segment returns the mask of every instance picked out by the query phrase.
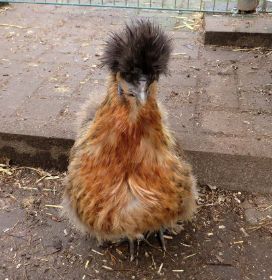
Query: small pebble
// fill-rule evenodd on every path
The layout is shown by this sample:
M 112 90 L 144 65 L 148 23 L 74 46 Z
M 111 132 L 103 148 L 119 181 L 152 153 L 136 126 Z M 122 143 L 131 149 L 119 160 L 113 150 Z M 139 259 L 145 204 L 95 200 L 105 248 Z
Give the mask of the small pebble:
M 236 197 L 234 197 L 235 201 L 240 204 L 242 202 Z

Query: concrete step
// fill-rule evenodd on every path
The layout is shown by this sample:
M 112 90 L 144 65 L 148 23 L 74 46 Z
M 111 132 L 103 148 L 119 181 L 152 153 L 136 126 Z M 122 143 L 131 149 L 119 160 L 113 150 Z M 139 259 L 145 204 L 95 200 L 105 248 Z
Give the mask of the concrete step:
M 222 46 L 231 46 L 248 47 L 252 48 L 257 47 L 272 48 L 272 23 L 271 25 L 272 17 L 270 14 L 264 14 L 262 15 L 258 14 L 250 15 L 237 15 L 233 16 L 229 15 L 205 15 L 205 19 L 204 26 L 205 30 L 204 37 L 205 44 L 208 44 Z

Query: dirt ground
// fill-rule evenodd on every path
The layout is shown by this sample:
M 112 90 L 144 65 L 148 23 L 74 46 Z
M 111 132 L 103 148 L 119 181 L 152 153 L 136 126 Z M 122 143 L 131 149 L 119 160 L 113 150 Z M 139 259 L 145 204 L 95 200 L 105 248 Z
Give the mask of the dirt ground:
M 36 279 L 166 279 L 237 280 L 241 279 L 260 280 L 272 279 L 272 215 L 271 211 L 272 197 L 238 192 L 228 192 L 219 190 L 214 186 L 199 186 L 200 195 L 198 212 L 192 222 L 184 224 L 184 229 L 178 234 L 166 233 L 167 253 L 162 252 L 155 237 L 150 237 L 147 243 L 142 241 L 137 247 L 137 256 L 135 261 L 129 262 L 127 243 L 115 244 L 103 249 L 97 246 L 95 241 L 79 233 L 61 217 L 59 206 L 64 187 L 63 183 L 64 173 L 23 167 L 9 166 L 1 164 L 0 170 L 0 279 L 10 280 L 21 279 L 27 280 Z

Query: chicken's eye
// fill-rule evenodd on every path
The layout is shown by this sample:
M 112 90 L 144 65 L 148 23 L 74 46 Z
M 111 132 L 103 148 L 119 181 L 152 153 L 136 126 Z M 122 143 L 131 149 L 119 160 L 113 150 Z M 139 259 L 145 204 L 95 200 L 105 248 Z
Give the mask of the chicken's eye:
M 135 97 L 135 94 L 133 92 L 129 92 L 127 95 L 131 97 Z

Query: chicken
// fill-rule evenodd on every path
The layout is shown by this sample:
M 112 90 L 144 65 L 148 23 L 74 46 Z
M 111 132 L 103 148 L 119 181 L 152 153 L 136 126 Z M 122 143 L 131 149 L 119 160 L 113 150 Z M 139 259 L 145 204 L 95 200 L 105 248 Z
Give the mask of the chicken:
M 106 97 L 96 113 L 92 122 L 88 103 L 83 112 L 81 118 L 81 125 L 74 145 L 71 151 L 65 192 L 63 200 L 64 211 L 77 227 L 95 237 L 100 241 L 111 241 L 125 239 L 129 240 L 131 257 L 133 260 L 133 240 L 142 239 L 145 233 L 158 232 L 164 249 L 163 230 L 171 228 L 180 220 L 186 220 L 191 218 L 196 208 L 196 181 L 192 174 L 190 165 L 183 160 L 178 158 L 175 145 L 175 141 L 165 125 L 163 116 L 157 101 L 157 85 L 160 75 L 168 72 L 167 67 L 171 51 L 171 41 L 159 27 L 148 21 L 138 21 L 126 26 L 121 33 L 113 33 L 107 43 L 101 63 L 110 70 L 107 93 Z

